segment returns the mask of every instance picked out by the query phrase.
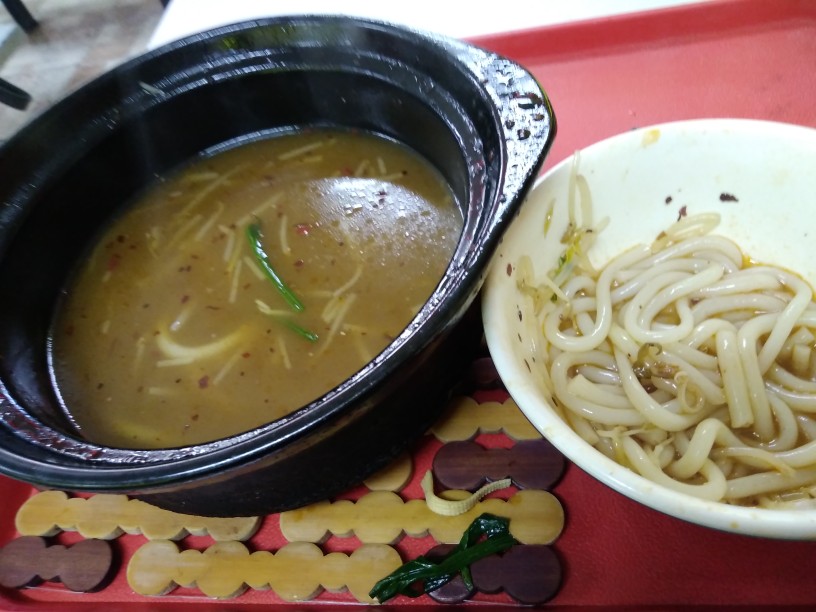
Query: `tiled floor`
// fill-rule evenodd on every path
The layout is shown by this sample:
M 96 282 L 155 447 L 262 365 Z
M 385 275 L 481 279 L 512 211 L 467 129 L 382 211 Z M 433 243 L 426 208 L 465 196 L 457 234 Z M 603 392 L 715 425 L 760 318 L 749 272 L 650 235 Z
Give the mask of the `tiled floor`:
M 39 28 L 30 34 L 16 33 L 15 38 L 0 55 L 0 77 L 27 91 L 34 98 L 26 111 L 18 111 L 0 104 L 0 141 L 4 140 L 39 113 L 77 87 L 126 59 L 144 51 L 148 42 L 160 19 L 163 9 L 160 0 L 24 0 L 26 6 L 40 23 Z M 0 26 L 14 24 L 4 7 L 0 4 Z

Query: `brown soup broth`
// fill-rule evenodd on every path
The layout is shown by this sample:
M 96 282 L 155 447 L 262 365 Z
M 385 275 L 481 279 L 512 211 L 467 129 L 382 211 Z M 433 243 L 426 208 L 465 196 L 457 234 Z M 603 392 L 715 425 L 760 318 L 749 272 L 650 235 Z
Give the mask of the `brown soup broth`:
M 110 226 L 73 277 L 53 324 L 51 356 L 55 383 L 68 414 L 84 437 L 93 442 L 125 448 L 163 448 L 206 442 L 252 429 L 281 417 L 327 392 L 364 366 L 404 329 L 436 287 L 453 253 L 462 227 L 462 215 L 445 181 L 423 158 L 395 142 L 363 133 L 321 130 L 278 136 L 245 144 L 203 159 L 160 181 Z M 250 224 L 257 224 L 263 249 L 273 269 L 305 307 L 298 313 L 264 274 L 247 234 Z M 303 336 L 306 332 L 317 335 L 316 342 Z

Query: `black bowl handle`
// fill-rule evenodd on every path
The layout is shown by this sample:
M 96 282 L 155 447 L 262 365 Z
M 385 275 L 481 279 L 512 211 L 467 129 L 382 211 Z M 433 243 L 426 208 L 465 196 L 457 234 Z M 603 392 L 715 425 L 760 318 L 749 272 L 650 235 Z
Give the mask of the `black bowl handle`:
M 500 199 L 500 213 L 523 191 L 531 179 L 535 179 L 554 139 L 556 130 L 555 116 L 550 100 L 534 76 L 523 66 L 503 56 L 469 45 L 464 45 L 458 49 L 457 55 L 479 80 L 484 90 L 494 103 L 498 114 L 500 132 L 503 136 L 506 157 L 504 185 Z
M 485 262 L 492 254 L 498 241 L 537 177 L 556 135 L 556 120 L 551 102 L 536 78 L 524 67 L 508 58 L 464 42 L 447 40 L 443 43 L 472 74 L 495 114 L 492 119 L 500 140 L 486 151 L 487 163 L 497 165 L 500 179 L 492 199 L 486 204 L 491 208 L 484 217 L 484 222 L 478 231 L 475 241 L 479 246 L 469 252 L 463 264 L 467 268 L 485 270 Z

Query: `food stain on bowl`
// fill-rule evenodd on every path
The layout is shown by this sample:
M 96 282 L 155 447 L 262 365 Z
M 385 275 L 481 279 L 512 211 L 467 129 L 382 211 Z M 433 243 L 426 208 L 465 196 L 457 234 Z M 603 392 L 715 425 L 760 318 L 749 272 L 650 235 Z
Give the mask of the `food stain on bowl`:
M 816 183 L 810 168 L 816 159 L 816 132 L 810 128 L 746 120 L 698 120 L 644 128 L 597 143 L 557 166 L 541 179 L 503 240 L 485 289 L 484 316 L 487 340 L 498 370 L 514 398 L 533 424 L 578 466 L 625 495 L 679 518 L 716 528 L 767 537 L 816 538 L 816 366 L 816 306 L 811 285 L 816 278 L 808 237 L 815 228 L 808 208 Z

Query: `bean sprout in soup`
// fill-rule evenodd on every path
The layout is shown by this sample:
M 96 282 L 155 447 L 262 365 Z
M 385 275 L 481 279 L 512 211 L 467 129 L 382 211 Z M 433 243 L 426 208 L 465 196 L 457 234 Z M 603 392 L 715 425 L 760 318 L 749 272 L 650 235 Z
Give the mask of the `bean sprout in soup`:
M 573 170 L 567 208 L 567 232 L 549 238 L 561 242 L 558 264 L 544 274 L 527 255 L 517 262 L 514 274 L 528 311 L 524 318 L 541 358 L 529 361 L 552 391 L 556 410 L 579 435 L 608 457 L 666 487 L 704 499 L 748 506 L 777 507 L 816 507 L 816 305 L 810 285 L 792 271 L 751 261 L 732 240 L 716 234 L 719 216 L 709 212 L 681 219 L 649 245 L 640 245 L 620 254 L 598 270 L 587 257 L 604 223 L 594 221 L 587 181 Z
M 53 326 L 52 358 L 55 383 L 67 412 L 82 435 L 91 442 L 127 448 L 162 448 L 201 443 L 246 431 L 284 416 L 325 393 L 359 370 L 398 336 L 433 292 L 452 256 L 462 228 L 462 215 L 446 182 L 422 157 L 395 142 L 362 133 L 318 130 L 255 141 L 195 162 L 179 173 L 163 178 L 109 227 L 71 280 Z

